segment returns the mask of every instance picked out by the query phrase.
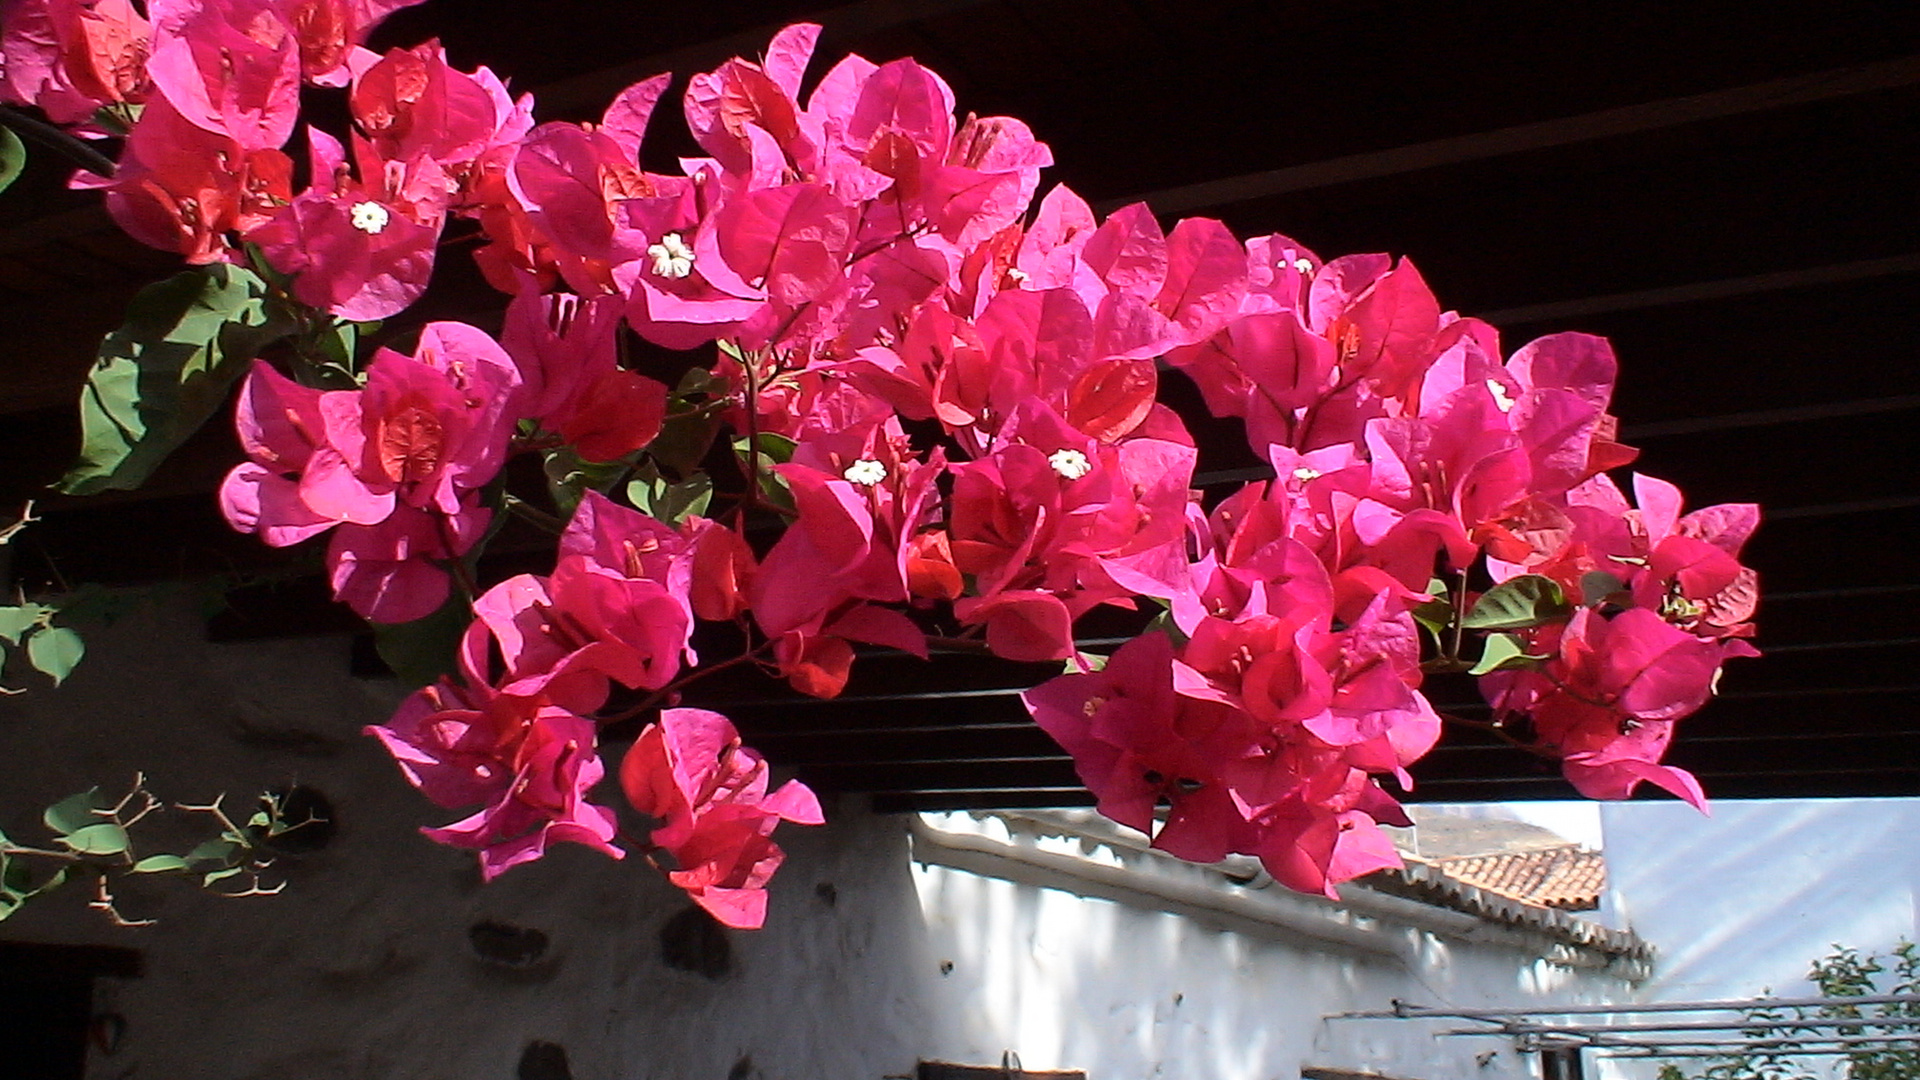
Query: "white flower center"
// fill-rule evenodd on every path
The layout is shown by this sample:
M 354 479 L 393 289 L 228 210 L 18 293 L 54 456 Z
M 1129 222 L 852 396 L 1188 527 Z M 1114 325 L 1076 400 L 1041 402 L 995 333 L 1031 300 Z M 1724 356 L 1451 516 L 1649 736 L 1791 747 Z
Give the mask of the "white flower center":
M 1092 471 L 1092 464 L 1084 453 L 1076 449 L 1068 448 L 1057 451 L 1048 457 L 1048 463 L 1054 472 L 1064 478 L 1071 481 L 1080 479 Z
M 1295 479 L 1301 482 L 1308 482 L 1318 478 L 1323 475 L 1320 471 L 1309 467 L 1302 466 L 1293 470 L 1292 474 Z
M 881 462 L 871 459 L 859 459 L 844 470 L 843 477 L 848 481 L 855 484 L 869 487 L 877 485 L 887 478 L 887 469 Z
M 669 233 L 659 242 L 649 246 L 646 253 L 652 261 L 652 270 L 659 276 L 676 279 L 685 278 L 692 273 L 694 253 L 678 233 Z
M 1498 380 L 1490 378 L 1486 382 L 1487 387 L 1493 396 L 1497 406 L 1503 413 L 1510 411 L 1515 403 L 1514 399 L 1507 393 L 1505 388 Z
M 350 207 L 350 222 L 351 226 L 372 236 L 383 232 L 390 222 L 390 213 L 384 206 L 371 201 L 363 201 Z

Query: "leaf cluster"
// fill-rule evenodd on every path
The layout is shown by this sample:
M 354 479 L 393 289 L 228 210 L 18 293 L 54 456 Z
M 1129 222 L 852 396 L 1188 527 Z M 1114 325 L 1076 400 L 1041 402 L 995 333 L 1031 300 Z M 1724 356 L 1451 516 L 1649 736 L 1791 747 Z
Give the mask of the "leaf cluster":
M 54 625 L 53 619 L 59 612 L 54 606 L 37 603 L 23 603 L 0 607 L 0 655 L 14 650 L 33 668 L 49 676 L 56 686 L 64 681 L 85 654 L 84 642 L 78 632 L 68 627 Z M 0 693 L 16 693 L 20 691 L 0 686 Z
M 216 824 L 215 833 L 183 853 L 153 850 L 148 841 L 138 839 L 136 830 L 166 806 L 146 787 L 144 776 L 136 776 L 132 787 L 117 800 L 102 795 L 97 787 L 69 796 L 44 809 L 40 821 L 51 837 L 48 847 L 22 845 L 0 832 L 0 920 L 6 919 L 32 899 L 43 896 L 76 878 L 92 877 L 96 896 L 88 904 L 119 926 L 147 926 L 152 920 L 127 918 L 118 908 L 113 886 L 138 876 L 174 874 L 195 879 L 200 887 L 230 897 L 275 894 L 285 884 L 264 885 L 261 875 L 272 863 L 264 854 L 278 839 L 310 822 L 289 820 L 279 795 L 262 795 L 259 808 L 242 826 L 227 815 L 218 798 L 208 805 L 176 805 L 173 810 L 210 815 Z
M 1853 998 L 1920 994 L 1920 946 L 1902 939 L 1888 955 L 1864 954 L 1853 948 L 1834 944 L 1834 952 L 1813 962 L 1807 977 L 1828 1001 L 1812 1009 L 1763 1007 L 1746 1010 L 1745 1020 L 1788 1023 L 1786 1027 L 1752 1028 L 1747 1034 L 1781 1040 L 1787 1044 L 1761 1052 L 1736 1054 L 1710 1060 L 1697 1072 L 1688 1072 L 1673 1064 L 1663 1065 L 1657 1080 L 1822 1080 L 1829 1075 L 1798 1054 L 1793 1040 L 1876 1035 L 1915 1036 L 1915 1027 L 1875 1022 L 1920 1020 L 1920 1001 L 1860 1005 L 1847 1002 Z M 1855 1046 L 1844 1055 L 1846 1080 L 1912 1080 L 1920 1075 L 1920 1051 L 1910 1042 L 1880 1046 Z M 1859 1024 L 1795 1027 L 1792 1020 L 1856 1020 Z

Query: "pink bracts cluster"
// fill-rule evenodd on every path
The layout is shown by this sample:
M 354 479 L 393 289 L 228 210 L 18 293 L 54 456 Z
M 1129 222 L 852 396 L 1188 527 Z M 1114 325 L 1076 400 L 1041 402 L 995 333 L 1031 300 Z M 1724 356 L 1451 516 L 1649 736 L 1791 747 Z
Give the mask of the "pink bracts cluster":
M 258 361 L 243 385 L 236 417 L 242 444 L 251 460 L 231 471 L 220 489 L 222 509 L 233 526 L 280 547 L 332 530 L 327 559 L 335 596 L 372 621 L 395 623 L 419 619 L 437 610 L 449 597 L 449 576 L 438 564 L 466 555 L 486 527 L 490 511 L 479 504 L 476 490 L 494 478 L 506 453 L 521 376 L 503 349 L 483 332 L 459 323 L 434 323 L 423 329 L 414 358 L 381 349 L 368 366 L 364 388 L 324 392 L 300 386 Z
M 347 321 L 385 318 L 421 295 L 449 217 L 481 229 L 480 267 L 512 299 L 499 345 L 472 328 L 430 324 L 413 356 L 378 352 L 357 390 L 312 390 L 257 364 L 240 397 L 244 463 L 222 489 L 228 519 L 278 545 L 327 532 L 335 592 L 369 619 L 403 622 L 439 608 L 496 506 L 503 460 L 521 450 L 595 464 L 661 491 L 706 483 L 686 432 L 733 431 L 731 506 L 708 517 L 648 501 L 653 517 L 588 489 L 570 512 L 551 574 L 514 576 L 475 596 L 458 677 L 417 693 L 377 734 L 429 797 L 475 814 L 431 836 L 476 851 L 490 876 L 563 840 L 646 854 L 723 922 L 758 925 L 779 821 L 818 822 L 818 803 L 796 783 L 769 790 L 765 764 L 717 713 L 667 707 L 616 770 L 629 803 L 658 822 L 642 842 L 594 802 L 601 725 L 642 717 L 703 673 L 751 660 L 813 696 L 839 694 L 860 646 L 968 648 L 1069 669 L 1026 693 L 1031 714 L 1068 752 L 1104 812 L 1190 860 L 1253 854 L 1287 885 L 1315 892 L 1399 860 L 1377 826 L 1406 820 L 1377 777 L 1405 787 L 1447 722 L 1421 692 L 1428 672 L 1472 670 L 1494 710 L 1484 729 L 1558 760 L 1582 793 L 1621 799 L 1646 780 L 1700 803 L 1694 778 L 1660 761 L 1675 722 L 1706 702 L 1724 659 L 1748 654 L 1757 581 L 1737 556 L 1759 516 L 1751 505 L 1682 512 L 1673 486 L 1636 476 L 1634 506 L 1605 474 L 1634 460 L 1609 412 L 1616 362 L 1603 339 L 1559 333 L 1505 353 L 1492 326 L 1443 310 L 1411 262 L 1367 254 L 1326 260 L 1280 234 L 1243 239 L 1207 218 L 1163 226 L 1140 204 L 1100 217 L 1064 186 L 1032 204 L 1051 154 L 1017 119 L 958 115 L 950 88 L 912 60 L 843 59 L 802 93 L 818 27 L 789 26 L 757 62 L 736 59 L 690 80 L 682 112 L 704 155 L 663 174 L 642 167 L 641 146 L 668 77 L 630 86 L 595 124 L 539 124 L 489 71 L 456 72 L 433 44 L 375 55 L 358 44 L 390 4 L 206 0 L 153 5 L 151 24 L 113 0 L 12 0 L 3 93 L 78 125 L 139 111 L 116 176 L 91 180 L 132 235 L 200 262 L 263 256 L 300 305 Z M 1196 383 L 1214 416 L 1237 418 L 1272 477 L 1204 501 L 1192 487 L 1199 454 L 1183 420 L 1158 400 L 1162 361 Z M 287 154 L 302 82 L 345 87 L 354 128 L 346 142 L 306 128 L 312 182 L 295 194 Z M 622 326 L 669 350 L 719 344 L 709 372 L 673 393 L 620 362 Z M 1146 629 L 1107 658 L 1076 650 L 1075 621 L 1097 608 L 1140 611 Z M 749 651 L 700 669 L 689 644 L 697 620 L 735 622 Z

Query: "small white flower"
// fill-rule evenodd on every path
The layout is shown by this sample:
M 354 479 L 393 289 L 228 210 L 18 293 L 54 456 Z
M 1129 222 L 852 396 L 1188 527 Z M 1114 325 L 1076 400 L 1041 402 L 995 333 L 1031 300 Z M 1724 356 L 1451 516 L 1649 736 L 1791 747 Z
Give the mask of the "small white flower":
M 1323 475 L 1321 471 L 1308 467 L 1303 466 L 1295 469 L 1292 474 L 1295 479 L 1301 482 L 1309 482 Z
M 652 262 L 652 270 L 659 276 L 676 279 L 684 278 L 690 275 L 693 267 L 694 253 L 678 232 L 666 234 L 661 241 L 649 246 L 646 251 Z
M 1024 283 L 1030 280 L 1030 275 L 1017 267 L 1009 267 L 1006 272 L 1006 277 L 1010 280 L 1016 283 Z
M 372 236 L 383 232 L 390 222 L 390 213 L 386 208 L 376 202 L 364 201 L 350 207 L 350 222 L 351 226 Z
M 1493 396 L 1497 406 L 1503 413 L 1510 411 L 1515 403 L 1514 399 L 1508 394 L 1505 388 L 1498 380 L 1490 378 L 1485 381 L 1487 387 Z
M 1303 257 L 1295 259 L 1292 266 L 1296 271 L 1302 274 L 1312 273 L 1313 265 L 1310 260 Z
M 1084 453 L 1077 449 L 1067 448 L 1055 452 L 1047 458 L 1050 467 L 1059 475 L 1071 481 L 1080 479 L 1092 471 L 1092 464 Z
M 885 480 L 887 476 L 887 469 L 881 462 L 871 459 L 859 459 L 846 468 L 843 473 L 844 479 L 858 485 L 872 487 Z

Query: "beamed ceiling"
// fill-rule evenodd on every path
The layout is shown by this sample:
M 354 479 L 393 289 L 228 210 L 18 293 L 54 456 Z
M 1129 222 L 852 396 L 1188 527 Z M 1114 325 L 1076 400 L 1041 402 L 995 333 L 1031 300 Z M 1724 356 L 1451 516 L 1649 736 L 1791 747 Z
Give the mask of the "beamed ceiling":
M 868 0 L 826 10 L 800 3 L 637 4 L 610 0 L 431 0 L 390 20 L 376 45 L 440 35 L 460 66 L 485 63 L 539 95 L 543 119 L 590 118 L 620 86 L 663 69 L 685 74 L 758 49 L 782 22 L 823 22 L 822 57 L 854 49 L 878 61 L 911 54 L 950 80 L 965 111 L 1023 117 L 1056 151 L 1053 174 L 1104 209 L 1142 198 L 1167 217 L 1218 216 L 1243 236 L 1282 230 L 1325 255 L 1382 250 L 1412 256 L 1445 305 L 1494 321 L 1511 347 L 1542 333 L 1576 328 L 1610 336 L 1623 362 L 1616 410 L 1647 472 L 1679 482 L 1694 503 L 1762 502 L 1768 520 L 1747 551 L 1766 589 L 1759 619 L 1766 659 L 1733 665 L 1715 702 L 1683 723 L 1671 755 L 1721 797 L 1920 795 L 1920 552 L 1920 333 L 1920 206 L 1920 4 L 1854 2 L 1645 4 L 1467 0 L 1236 3 L 1225 0 Z M 883 809 L 1085 804 L 1069 761 L 1026 718 L 1014 693 L 1050 669 L 959 655 L 863 660 L 844 698 L 810 702 L 751 675 L 703 686 L 693 701 L 725 709 L 766 753 L 824 788 L 871 794 Z M 0 506 L 13 507 L 60 474 L 78 440 L 72 405 L 93 347 L 135 288 L 173 265 L 116 234 L 91 198 L 62 190 L 63 170 L 43 154 L 0 204 L 0 409 Z M 216 423 L 139 492 L 40 503 L 46 519 L 20 538 L 13 571 L 29 589 L 56 579 L 125 582 L 264 569 L 280 557 L 221 524 L 209 492 L 238 452 Z M 1554 766 L 1462 732 L 1417 767 L 1416 799 L 1569 798 Z M 312 577 L 249 588 L 213 628 L 228 638 L 344 628 Z M 495 319 L 501 302 L 455 254 L 411 318 Z M 1252 463 L 1231 423 L 1203 429 L 1203 471 L 1220 483 Z M 657 123 L 646 153 L 656 168 L 694 149 L 682 130 Z M 1433 683 L 1436 704 L 1472 714 L 1472 686 Z M 522 569 L 529 555 L 506 552 L 482 569 L 496 575 Z

